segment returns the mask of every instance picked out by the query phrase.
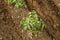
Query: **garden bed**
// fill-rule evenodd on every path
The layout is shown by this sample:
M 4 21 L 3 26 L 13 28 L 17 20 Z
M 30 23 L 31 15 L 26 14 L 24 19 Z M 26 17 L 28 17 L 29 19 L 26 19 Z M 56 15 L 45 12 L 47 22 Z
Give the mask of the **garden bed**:
M 0 40 L 60 40 L 60 14 L 59 13 L 60 13 L 60 11 L 59 8 L 55 4 L 53 1 L 45 0 L 45 1 L 43 1 L 41 0 L 41 1 L 36 1 L 37 0 L 33 1 L 33 5 L 31 4 L 31 1 L 26 0 L 27 3 L 29 3 L 27 4 L 28 6 L 27 8 L 23 7 L 17 9 L 16 11 L 12 5 L 8 5 L 6 0 L 0 0 Z M 23 31 L 23 29 L 22 26 L 20 25 L 20 22 L 24 16 L 24 18 L 27 17 L 27 15 L 28 15 L 29 11 L 31 11 L 32 9 L 35 9 L 37 12 L 39 16 L 39 18 L 42 18 L 42 20 L 46 23 L 46 28 L 43 30 L 40 31 L 40 33 L 38 34 L 38 36 L 32 35 L 32 33 L 28 30 L 27 31 Z M 58 1 L 57 1 L 58 2 Z M 35 4 L 36 3 L 36 4 Z M 34 6 L 33 5 L 34 5 Z M 53 6 L 54 5 L 54 6 Z

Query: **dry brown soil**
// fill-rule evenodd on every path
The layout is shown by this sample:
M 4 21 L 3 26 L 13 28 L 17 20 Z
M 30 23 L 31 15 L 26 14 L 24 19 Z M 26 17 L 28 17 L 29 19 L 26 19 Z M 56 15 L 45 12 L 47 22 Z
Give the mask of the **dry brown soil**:
M 0 40 L 60 40 L 60 6 L 58 5 L 60 1 L 58 0 L 33 0 L 33 2 L 32 4 L 32 0 L 24 0 L 27 2 L 28 8 L 26 8 L 22 7 L 16 10 L 14 9 L 12 5 L 8 5 L 6 0 L 0 0 Z M 28 12 L 32 10 L 33 9 L 35 9 L 38 13 L 39 17 L 43 19 L 43 22 L 44 20 L 47 26 L 45 29 L 40 32 L 40 35 L 39 33 L 37 37 L 33 35 L 30 35 L 32 34 L 28 31 L 24 31 L 24 33 L 22 27 L 19 23 L 22 18 L 27 16 Z

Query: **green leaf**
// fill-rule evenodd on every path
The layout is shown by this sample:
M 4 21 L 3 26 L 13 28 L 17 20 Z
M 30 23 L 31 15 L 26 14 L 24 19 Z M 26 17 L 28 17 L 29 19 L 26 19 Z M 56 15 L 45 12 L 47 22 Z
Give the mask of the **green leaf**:
M 8 0 L 8 4 L 12 4 L 13 3 L 17 1 L 15 0 Z
M 46 28 L 45 27 L 45 24 L 42 24 L 42 29 Z
M 19 2 L 15 4 L 15 8 L 19 8 L 21 4 L 19 4 Z
M 44 21 L 43 23 L 42 19 L 39 20 L 38 16 L 36 12 L 37 11 L 31 10 L 33 11 L 29 12 L 28 16 L 23 20 L 22 21 L 23 28 L 26 30 L 29 30 L 33 33 L 37 33 L 41 30 L 38 29 L 42 28 L 42 30 L 45 26 Z
M 8 4 L 12 4 L 15 3 L 14 7 L 15 5 L 15 8 L 19 8 L 20 7 L 25 6 L 25 4 L 24 0 L 8 0 Z
M 28 27 L 26 26 L 22 28 L 25 30 L 27 30 Z

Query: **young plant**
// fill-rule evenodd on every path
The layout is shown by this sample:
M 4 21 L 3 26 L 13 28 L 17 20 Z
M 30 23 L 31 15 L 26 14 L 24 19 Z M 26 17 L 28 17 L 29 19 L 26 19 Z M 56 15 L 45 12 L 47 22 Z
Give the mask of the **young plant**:
M 38 18 L 37 12 L 35 10 L 31 10 L 33 11 L 29 12 L 28 17 L 24 18 L 26 19 L 23 18 L 20 22 L 20 23 L 23 27 L 24 30 L 28 30 L 32 32 L 33 33 L 38 33 L 40 30 L 41 27 L 42 29 L 46 27 L 44 26 L 46 26 L 42 20 Z
M 16 7 L 14 8 L 18 8 L 24 6 L 25 6 L 25 1 L 23 0 L 8 0 L 8 4 L 16 4 L 14 6 Z

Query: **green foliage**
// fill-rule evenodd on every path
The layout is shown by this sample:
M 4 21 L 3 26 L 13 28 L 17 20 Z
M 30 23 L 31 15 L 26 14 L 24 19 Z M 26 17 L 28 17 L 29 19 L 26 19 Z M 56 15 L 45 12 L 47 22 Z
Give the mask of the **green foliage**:
M 8 0 L 8 4 L 12 4 L 15 3 L 15 8 L 18 8 L 24 6 L 25 4 L 24 0 Z
M 33 33 L 36 33 L 40 31 L 40 28 L 42 28 L 42 29 L 46 27 L 44 26 L 46 26 L 42 20 L 42 19 L 39 20 L 37 13 L 35 10 L 30 11 L 32 12 L 29 12 L 28 18 L 27 16 L 24 20 L 24 17 L 20 22 L 20 23 L 23 27 L 24 30 L 29 30 Z

